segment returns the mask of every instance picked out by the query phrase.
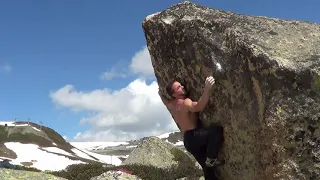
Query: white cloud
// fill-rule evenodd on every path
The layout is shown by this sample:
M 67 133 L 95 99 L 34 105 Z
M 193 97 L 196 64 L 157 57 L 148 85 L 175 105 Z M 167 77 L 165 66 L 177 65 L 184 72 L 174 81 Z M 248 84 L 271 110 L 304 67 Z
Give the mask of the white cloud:
M 152 64 L 151 59 L 147 46 L 144 46 L 142 49 L 135 54 L 131 61 L 130 68 L 130 69 L 133 73 L 137 73 L 142 75 L 145 77 L 153 77 L 154 75 L 154 70 Z
M 104 72 L 100 77 L 101 79 L 106 80 L 110 80 L 116 77 L 120 77 L 123 78 L 127 77 L 127 75 L 123 73 L 119 73 L 115 71 L 115 68 L 113 68 L 108 72 Z
M 114 91 L 107 89 L 97 89 L 90 92 L 86 92 L 77 90 L 71 85 L 67 85 L 50 94 L 53 102 L 57 105 L 72 109 L 74 111 L 83 111 L 94 112 L 92 115 L 84 117 L 80 120 L 81 124 L 87 123 L 91 125 L 91 129 L 87 131 L 78 133 L 74 138 L 74 140 L 81 141 L 122 141 L 139 138 L 152 135 L 156 135 L 177 129 L 176 125 L 172 119 L 170 114 L 162 103 L 158 95 L 158 86 L 155 81 L 147 85 L 145 80 L 139 78 L 130 83 L 127 87 Z
M 142 49 L 135 53 L 136 54 L 132 57 L 130 65 L 127 67 L 119 66 L 119 63 L 118 65 L 113 67 L 109 70 L 103 73 L 100 77 L 102 79 L 106 80 L 110 80 L 117 77 L 121 78 L 125 78 L 131 75 L 138 74 L 141 78 L 145 78 L 150 79 L 154 78 L 154 70 L 152 64 L 150 55 L 147 46 L 144 46 Z
M 0 72 L 11 72 L 12 71 L 12 67 L 10 65 L 6 64 L 5 65 L 1 65 L 0 68 Z
M 121 62 L 121 61 L 119 62 L 110 69 L 108 71 L 104 72 L 100 75 L 100 78 L 104 80 L 110 80 L 114 78 L 125 78 L 129 76 L 128 71 L 126 65 L 127 67 L 127 63 Z

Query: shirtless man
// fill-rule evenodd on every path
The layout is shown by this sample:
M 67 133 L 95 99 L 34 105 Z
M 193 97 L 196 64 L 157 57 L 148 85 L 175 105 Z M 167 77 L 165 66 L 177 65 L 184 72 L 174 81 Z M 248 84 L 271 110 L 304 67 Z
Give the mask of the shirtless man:
M 168 94 L 174 99 L 168 100 L 159 92 L 160 97 L 175 121 L 182 133 L 183 137 L 184 145 L 187 151 L 191 153 L 202 167 L 204 174 L 205 180 L 216 180 L 214 172 L 212 168 L 223 163 L 217 160 L 218 153 L 223 141 L 223 128 L 220 126 L 214 126 L 207 128 L 196 127 L 199 121 L 197 113 L 203 110 L 208 102 L 211 93 L 212 87 L 215 82 L 214 78 L 210 76 L 206 78 L 205 82 L 205 86 L 202 95 L 198 101 L 192 101 L 190 98 L 186 97 L 186 92 L 184 88 L 178 81 L 174 81 L 169 83 L 166 89 Z

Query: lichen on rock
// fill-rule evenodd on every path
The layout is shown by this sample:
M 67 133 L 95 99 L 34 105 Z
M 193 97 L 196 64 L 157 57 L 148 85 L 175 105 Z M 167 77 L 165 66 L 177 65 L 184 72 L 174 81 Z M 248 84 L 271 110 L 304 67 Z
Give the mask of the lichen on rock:
M 320 179 L 320 76 L 320 25 L 315 23 L 257 16 L 243 15 L 205 7 L 186 1 L 172 6 L 145 19 L 142 24 L 155 73 L 160 89 L 163 93 L 167 82 L 174 79 L 184 83 L 189 91 L 190 97 L 195 100 L 200 99 L 205 78 L 211 74 L 217 79 L 210 100 L 204 111 L 199 114 L 205 126 L 215 123 L 223 125 L 225 129 L 225 140 L 222 155 L 226 160 L 226 164 L 218 169 L 222 179 L 232 180 L 241 178 L 246 180 L 265 179 Z M 222 71 L 217 71 L 216 63 L 221 63 Z

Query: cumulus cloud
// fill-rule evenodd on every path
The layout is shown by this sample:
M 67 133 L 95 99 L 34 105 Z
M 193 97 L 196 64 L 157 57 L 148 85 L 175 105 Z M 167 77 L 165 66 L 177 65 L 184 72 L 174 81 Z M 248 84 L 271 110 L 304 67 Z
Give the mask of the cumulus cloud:
M 12 67 L 8 64 L 3 64 L 5 65 L 0 65 L 0 72 L 11 72 L 12 71 Z
M 143 48 L 134 55 L 131 61 L 130 68 L 130 70 L 134 73 L 140 74 L 144 76 L 145 77 L 153 77 L 154 75 L 154 70 L 152 64 L 151 59 L 147 46 L 144 46 Z
M 152 135 L 156 135 L 170 131 L 178 130 L 170 114 L 162 103 L 157 93 L 158 91 L 158 86 L 155 81 L 149 84 L 148 85 L 144 79 L 138 78 L 130 83 L 125 87 L 121 89 L 113 91 L 109 89 L 97 89 L 90 92 L 86 92 L 78 90 L 72 85 L 67 85 L 51 93 L 50 96 L 55 104 L 68 108 L 74 111 L 81 111 L 92 112 L 90 116 L 83 117 L 80 121 L 81 124 L 88 124 L 92 127 L 88 131 L 80 132 L 74 137 L 74 141 L 122 141 L 140 138 Z
M 119 62 L 109 69 L 101 74 L 100 77 L 103 80 L 110 80 L 116 78 L 125 78 L 129 76 L 130 74 L 128 72 L 128 67 L 127 69 L 128 64 L 122 61 L 119 61 Z
M 115 68 L 113 66 L 110 71 L 102 73 L 102 75 L 100 77 L 101 79 L 106 80 L 110 80 L 116 77 L 119 77 L 124 78 L 128 76 L 124 73 L 117 72 Z
M 106 80 L 110 80 L 114 78 L 125 78 L 129 76 L 135 75 L 139 75 L 141 78 L 152 79 L 154 78 L 154 70 L 152 64 L 150 55 L 147 46 L 144 46 L 132 57 L 130 65 L 128 67 L 124 67 L 117 64 L 118 65 L 111 68 L 111 69 L 105 72 L 104 71 L 100 77 L 100 78 Z

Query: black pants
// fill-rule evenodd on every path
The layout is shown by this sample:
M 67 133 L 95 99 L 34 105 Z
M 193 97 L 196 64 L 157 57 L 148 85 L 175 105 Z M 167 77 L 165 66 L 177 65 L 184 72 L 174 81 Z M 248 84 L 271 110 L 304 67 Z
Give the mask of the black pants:
M 217 180 L 217 179 L 214 172 L 214 167 L 212 168 L 206 166 L 205 162 L 208 156 L 209 159 L 217 158 L 218 154 L 223 142 L 223 127 L 221 126 L 212 126 L 208 128 L 198 128 L 185 132 L 184 137 L 184 145 L 187 151 L 191 153 L 202 167 L 205 179 L 206 180 Z

